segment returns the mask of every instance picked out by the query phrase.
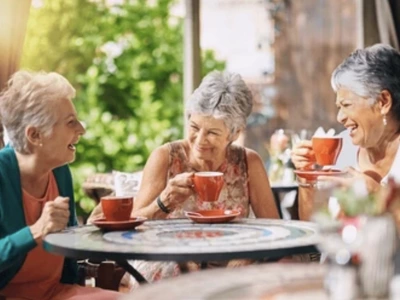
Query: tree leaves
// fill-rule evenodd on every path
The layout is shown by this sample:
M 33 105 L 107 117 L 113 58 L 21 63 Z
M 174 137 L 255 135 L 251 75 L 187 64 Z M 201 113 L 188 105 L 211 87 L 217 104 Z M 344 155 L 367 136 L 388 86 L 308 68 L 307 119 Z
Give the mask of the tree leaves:
M 96 172 L 109 172 L 116 170 L 131 172 L 142 168 L 152 150 L 166 142 L 183 137 L 183 101 L 182 97 L 183 41 L 182 19 L 170 15 L 170 9 L 175 0 L 163 0 L 153 1 L 155 5 L 149 5 L 148 1 L 118 1 L 122 4 L 107 6 L 107 1 L 79 0 L 45 0 L 41 8 L 32 8 L 28 26 L 22 66 L 32 70 L 57 71 L 66 77 L 77 90 L 77 99 L 75 103 L 80 119 L 86 124 L 87 132 L 77 146 L 77 159 L 71 166 L 75 181 L 76 200 L 80 202 L 81 214 L 89 212 L 93 207 L 94 203 L 82 193 L 81 184 L 87 176 Z M 213 69 L 224 69 L 224 62 L 216 61 L 212 51 L 207 51 L 204 57 L 204 67 L 203 74 Z

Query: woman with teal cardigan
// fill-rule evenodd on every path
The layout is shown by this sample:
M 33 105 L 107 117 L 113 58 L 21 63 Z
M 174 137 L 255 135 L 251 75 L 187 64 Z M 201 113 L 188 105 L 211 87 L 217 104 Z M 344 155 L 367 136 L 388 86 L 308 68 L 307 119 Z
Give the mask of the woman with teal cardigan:
M 85 131 L 78 119 L 72 99 L 75 95 L 75 90 L 65 78 L 56 73 L 32 73 L 21 71 L 13 75 L 7 87 L 0 95 L 0 116 L 10 140 L 10 145 L 0 151 L 0 296 L 28 299 L 118 299 L 120 293 L 77 285 L 77 263 L 73 260 L 45 252 L 42 246 L 42 239 L 46 234 L 62 230 L 69 226 L 77 225 L 75 213 L 72 179 L 68 164 L 75 159 L 75 146 Z

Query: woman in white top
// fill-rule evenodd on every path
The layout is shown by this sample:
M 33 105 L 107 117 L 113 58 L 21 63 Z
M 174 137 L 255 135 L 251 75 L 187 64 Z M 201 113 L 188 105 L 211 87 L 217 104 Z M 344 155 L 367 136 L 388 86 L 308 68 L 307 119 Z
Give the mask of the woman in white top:
M 400 181 L 400 155 L 398 151 L 400 143 L 400 53 L 389 45 L 378 44 L 367 48 L 356 50 L 334 70 L 331 80 L 332 86 L 337 95 L 336 102 L 338 109 L 337 120 L 347 129 L 342 134 L 344 138 L 344 146 L 338 161 L 338 168 L 350 167 L 347 169 L 349 177 L 320 177 L 321 180 L 330 180 L 347 186 L 362 177 L 365 181 L 369 192 L 376 192 L 381 185 L 385 183 L 389 175 Z M 309 170 L 316 162 L 310 141 L 303 141 L 292 151 L 292 159 L 296 169 Z M 314 186 L 305 182 L 300 186 L 299 209 L 300 219 L 309 219 L 312 208 Z

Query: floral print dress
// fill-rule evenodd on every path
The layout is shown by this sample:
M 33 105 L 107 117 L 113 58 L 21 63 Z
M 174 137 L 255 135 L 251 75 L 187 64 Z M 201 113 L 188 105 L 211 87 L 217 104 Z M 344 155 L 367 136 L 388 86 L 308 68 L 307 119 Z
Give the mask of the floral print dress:
M 183 204 L 168 215 L 167 218 L 180 218 L 184 217 L 184 211 L 219 209 L 236 209 L 241 211 L 241 217 L 247 217 L 249 213 L 249 198 L 248 183 L 247 164 L 245 148 L 234 145 L 230 145 L 227 150 L 226 158 L 222 165 L 216 171 L 224 173 L 224 186 L 221 191 L 218 201 L 214 202 L 202 202 L 194 195 L 187 199 Z M 188 164 L 189 159 L 184 147 L 182 141 L 177 141 L 169 144 L 170 152 L 170 157 L 168 175 L 168 180 L 173 178 L 180 173 L 189 172 L 194 172 L 198 171 Z
M 217 171 L 223 173 L 225 183 L 220 194 L 219 199 L 215 202 L 202 202 L 194 195 L 190 197 L 172 212 L 166 218 L 184 218 L 184 211 L 219 209 L 235 209 L 240 211 L 242 217 L 248 217 L 250 209 L 247 164 L 245 148 L 237 145 L 231 145 L 227 147 L 226 159 Z M 182 265 L 175 262 L 152 262 L 135 260 L 137 261 L 130 261 L 133 267 L 137 270 L 150 282 L 156 281 L 165 278 L 176 276 L 180 274 Z M 168 144 L 169 148 L 169 161 L 168 176 L 167 180 L 174 178 L 178 174 L 186 172 L 193 172 L 200 171 L 193 168 L 189 163 L 189 158 L 184 146 L 184 141 L 180 140 Z M 182 266 L 185 268 L 196 269 L 194 262 L 191 266 Z M 138 286 L 135 280 L 131 278 L 134 288 Z

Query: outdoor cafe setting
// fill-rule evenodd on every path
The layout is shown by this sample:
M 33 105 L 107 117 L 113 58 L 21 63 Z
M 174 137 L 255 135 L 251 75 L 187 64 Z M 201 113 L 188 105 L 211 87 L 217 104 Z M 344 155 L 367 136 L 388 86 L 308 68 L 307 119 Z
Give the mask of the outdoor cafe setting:
M 0 0 L 0 300 L 157 299 L 288 299 L 354 300 L 363 299 L 400 300 L 400 3 L 396 0 L 136 0 Z

